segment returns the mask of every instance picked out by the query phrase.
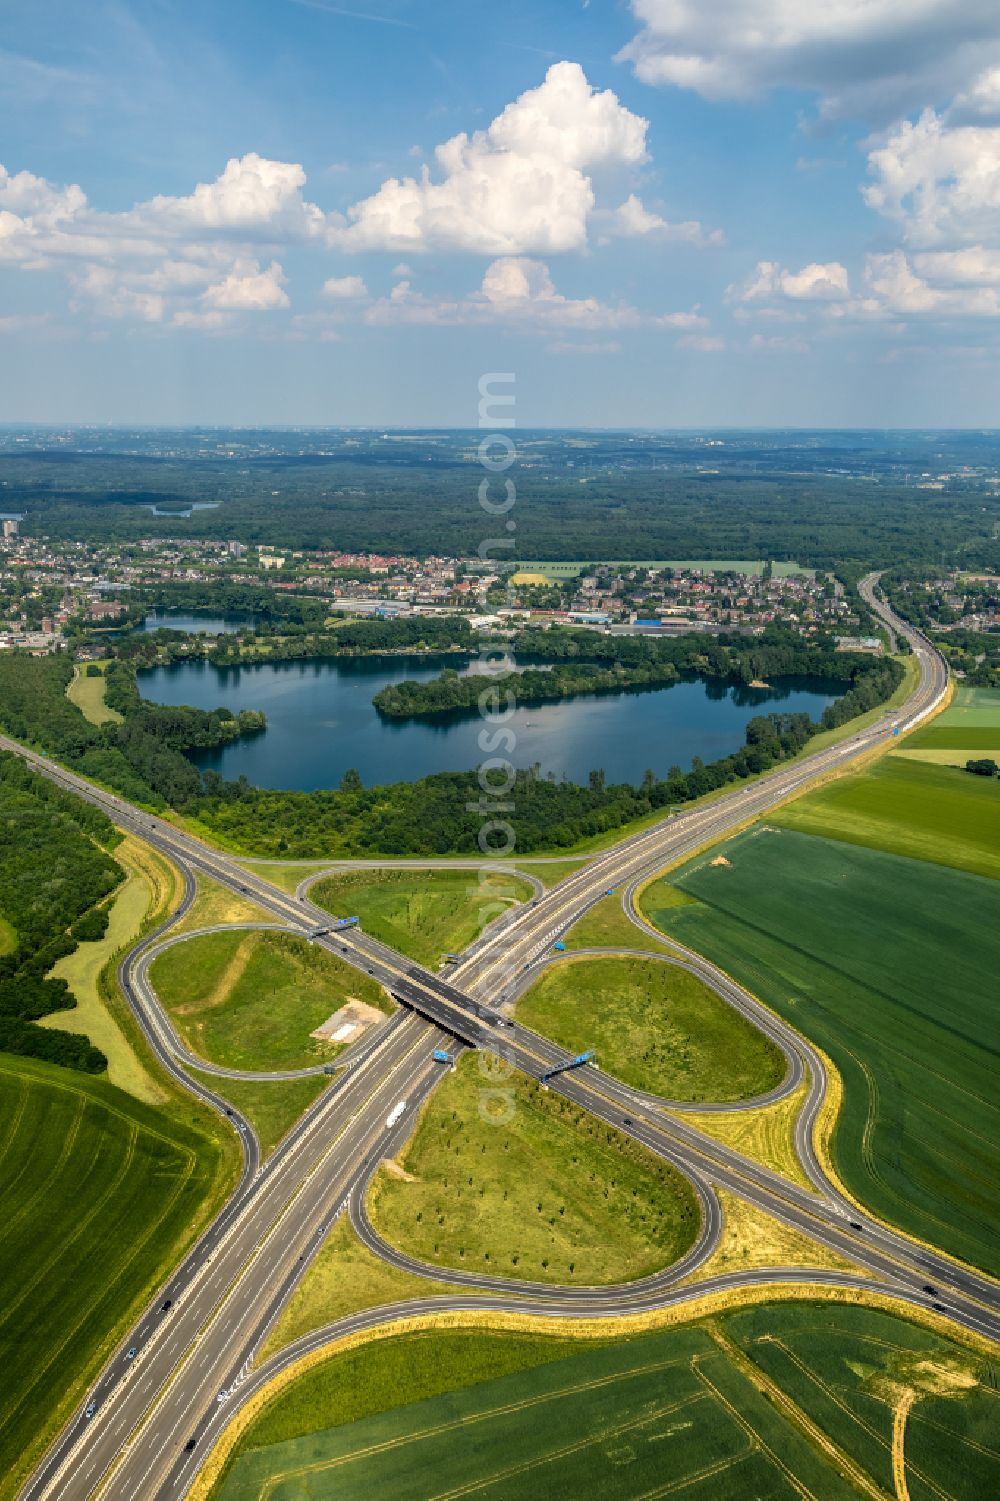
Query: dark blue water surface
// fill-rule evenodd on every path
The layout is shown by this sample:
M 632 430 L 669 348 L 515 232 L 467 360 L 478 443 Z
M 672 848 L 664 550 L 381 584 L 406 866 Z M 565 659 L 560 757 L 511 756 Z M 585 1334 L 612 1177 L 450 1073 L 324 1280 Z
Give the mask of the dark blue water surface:
M 208 613 L 201 614 L 179 610 L 154 610 L 145 617 L 142 628 L 146 632 L 167 629 L 194 634 L 202 633 L 210 635 L 217 635 L 235 633 L 254 624 L 254 616 L 246 614 L 216 615 Z
M 139 673 L 141 693 L 163 704 L 264 710 L 268 721 L 267 731 L 217 750 L 195 753 L 198 764 L 234 780 L 243 774 L 255 785 L 307 790 L 337 785 L 347 767 L 356 767 L 366 785 L 416 779 L 433 772 L 473 769 L 485 756 L 478 742 L 483 722 L 474 714 L 433 721 L 396 721 L 380 718 L 370 700 L 383 685 L 405 678 L 432 679 L 445 665 L 475 671 L 479 664 L 450 657 L 370 658 L 333 661 L 230 667 L 184 662 Z M 675 763 L 687 771 L 694 755 L 708 763 L 740 747 L 748 720 L 768 707 L 807 712 L 816 719 L 846 686 L 809 678 L 788 678 L 765 690 L 734 687 L 715 680 L 683 681 L 665 688 L 583 697 L 559 703 L 517 709 L 507 723 L 518 739 L 510 759 L 520 768 L 539 762 L 543 771 L 584 783 L 591 768 L 603 768 L 609 781 L 638 782 L 649 767 L 660 777 Z

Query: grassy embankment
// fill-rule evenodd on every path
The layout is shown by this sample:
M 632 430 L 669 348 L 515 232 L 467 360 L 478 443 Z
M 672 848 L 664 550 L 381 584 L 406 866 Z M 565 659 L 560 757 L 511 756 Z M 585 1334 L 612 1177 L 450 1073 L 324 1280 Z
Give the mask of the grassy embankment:
M 312 1038 L 309 1034 L 351 997 L 386 1010 L 389 1004 L 382 988 L 326 951 L 287 934 L 234 930 L 194 938 L 165 950 L 151 965 L 150 978 L 160 1000 L 188 1048 L 210 1062 L 250 1071 L 293 1069 L 335 1060 L 344 1047 Z M 238 1080 L 198 1073 L 203 1082 L 244 1113 L 252 1124 L 267 1155 L 329 1082 L 322 1075 L 290 1080 Z M 213 921 L 254 920 L 238 909 L 241 900 L 210 886 L 188 921 L 192 929 Z
M 352 1312 L 418 1298 L 459 1291 L 467 1295 L 469 1290 L 444 1281 L 431 1280 L 395 1267 L 368 1250 L 357 1237 L 346 1215 L 341 1214 L 280 1318 L 270 1333 L 258 1356 L 258 1364 L 297 1338 Z
M 680 968 L 657 959 L 637 957 L 567 959 L 547 968 L 517 1004 L 518 1020 L 573 1052 L 594 1049 L 601 1069 L 635 1087 L 673 1099 L 696 1102 L 730 1102 L 765 1093 L 780 1083 L 786 1072 L 785 1058 L 769 1039 L 697 977 Z
M 436 968 L 448 953 L 461 953 L 489 923 L 533 894 L 527 883 L 507 875 L 479 883 L 475 871 L 454 870 L 416 871 L 360 871 L 340 872 L 318 882 L 310 889 L 311 900 L 337 916 L 358 915 L 365 931 L 422 964 Z
M 194 931 L 212 926 L 243 923 L 273 923 L 278 921 L 274 914 L 259 906 L 249 897 L 241 895 L 198 873 L 195 878 L 195 897 L 187 913 L 170 928 L 171 935 Z
M 67 687 L 66 696 L 81 712 L 91 724 L 123 723 L 123 716 L 105 703 L 105 684 L 104 675 L 110 659 L 77 666 L 72 680 Z M 100 668 L 100 675 L 89 675 L 86 668 L 90 665 Z
M 292 895 L 304 878 L 327 869 L 335 862 L 327 859 L 305 859 L 282 861 L 257 861 L 243 858 L 240 862 L 248 872 L 270 881 Z M 528 856 L 523 863 L 525 870 L 540 881 L 544 887 L 550 887 L 580 868 L 583 862 L 582 857 L 561 860 Z M 434 875 L 439 872 L 427 868 L 427 857 L 413 857 L 412 863 L 402 872 L 414 877 L 424 874 Z M 378 877 L 380 873 L 369 869 L 350 870 L 350 861 L 346 861 L 344 870 L 330 870 L 330 878 L 336 880 L 345 874 L 349 876 Z M 467 885 L 477 881 L 477 869 L 451 870 L 455 874 L 464 875 Z M 488 870 L 498 864 L 503 867 L 506 862 L 491 862 L 484 859 L 483 864 Z M 508 879 L 504 874 L 501 878 L 506 884 Z M 511 864 L 518 866 L 516 857 Z
M 789 830 L 760 827 L 718 847 L 728 865 L 697 857 L 671 879 L 694 903 L 656 906 L 656 886 L 642 900 L 649 920 L 717 963 L 821 1046 L 831 1057 L 844 1082 L 844 1102 L 830 1143 L 834 1166 L 852 1193 L 875 1213 L 988 1270 L 1000 1270 L 996 1236 L 1000 1197 L 992 1167 L 1000 1141 L 1000 1111 L 995 1092 L 996 1006 L 987 980 L 1000 969 L 1000 930 L 996 922 L 1000 888 L 992 881 L 930 863 Z M 830 794 L 823 788 L 809 802 L 820 802 Z
M 382 1168 L 369 1193 L 371 1219 L 387 1240 L 430 1264 L 543 1282 L 606 1284 L 636 1279 L 671 1263 L 692 1244 L 699 1222 L 697 1203 L 687 1182 L 660 1160 L 575 1105 L 514 1071 L 501 1077 L 480 1070 L 480 1054 L 468 1054 L 434 1092 L 400 1161 L 411 1182 Z
M 171 880 L 164 863 L 156 861 L 150 850 L 130 835 L 116 847 L 116 858 L 129 874 L 112 901 L 106 934 L 101 940 L 81 943 L 73 953 L 59 960 L 49 973 L 65 979 L 78 1004 L 73 1010 L 49 1014 L 38 1024 L 84 1033 L 108 1058 L 108 1081 L 149 1104 L 161 1103 L 165 1097 L 162 1084 L 142 1059 L 120 1017 L 109 1004 L 111 979 L 115 959 L 136 941 L 151 914 L 157 911 L 156 885 Z
M 224 1078 L 191 1068 L 193 1076 L 240 1111 L 250 1123 L 257 1136 L 263 1157 L 267 1157 L 329 1084 L 330 1080 L 321 1075 L 275 1081 L 265 1080 L 253 1081 Z
M 699 1284 L 718 1275 L 757 1270 L 793 1267 L 827 1271 L 863 1272 L 862 1268 L 842 1255 L 820 1244 L 807 1234 L 788 1226 L 748 1201 L 724 1189 L 718 1189 L 718 1195 L 723 1217 L 722 1229 L 717 1244 L 705 1262 L 681 1281 L 695 1294 Z
M 610 894 L 603 897 L 580 918 L 572 926 L 563 936 L 568 951 L 590 948 L 608 947 L 626 949 L 666 950 L 668 946 L 665 939 L 661 945 L 630 920 L 623 909 L 619 890 L 613 887 Z
M 635 1498 L 683 1487 L 686 1495 L 718 1501 L 754 1496 L 815 1495 L 830 1500 L 894 1494 L 894 1445 L 905 1458 L 912 1495 L 967 1501 L 994 1491 L 999 1457 L 995 1444 L 993 1375 L 986 1361 L 948 1338 L 878 1309 L 787 1301 L 745 1308 L 616 1343 L 465 1331 L 402 1334 L 328 1358 L 276 1397 L 244 1433 L 215 1496 L 220 1501 L 249 1501 L 265 1492 L 275 1501 L 327 1494 L 332 1485 L 346 1501 L 374 1494 L 421 1501 L 430 1491 L 489 1490 L 513 1501 L 538 1495 Z
M 161 1002 L 188 1047 L 209 1061 L 229 1067 L 250 1070 L 299 1068 L 332 1060 L 342 1048 L 309 1035 L 348 999 L 357 998 L 386 1011 L 390 1007 L 384 991 L 370 978 L 359 973 L 332 954 L 288 933 L 236 930 L 197 936 L 165 950 L 153 962 L 149 975 Z

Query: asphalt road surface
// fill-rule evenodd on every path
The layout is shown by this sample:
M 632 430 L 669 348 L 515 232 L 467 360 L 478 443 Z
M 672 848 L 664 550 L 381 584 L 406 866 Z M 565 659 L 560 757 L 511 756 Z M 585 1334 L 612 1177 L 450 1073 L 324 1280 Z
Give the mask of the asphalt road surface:
M 186 873 L 183 911 L 190 907 L 195 872 L 255 901 L 278 926 L 312 938 L 385 985 L 403 1008 L 344 1056 L 342 1070 L 264 1165 L 249 1123 L 186 1070 L 196 1061 L 177 1040 L 148 982 L 148 963 L 166 939 L 169 922 L 124 958 L 119 970 L 124 992 L 162 1065 L 230 1121 L 244 1146 L 244 1169 L 236 1192 L 115 1351 L 91 1395 L 96 1411 L 73 1416 L 21 1493 L 32 1501 L 103 1495 L 127 1501 L 182 1497 L 223 1424 L 277 1369 L 345 1332 L 384 1322 L 399 1310 L 368 1310 L 310 1334 L 257 1369 L 251 1363 L 338 1213 L 346 1207 L 365 1243 L 391 1263 L 440 1281 L 441 1268 L 425 1266 L 383 1242 L 364 1217 L 363 1191 L 382 1158 L 395 1154 L 411 1131 L 414 1115 L 443 1072 L 430 1056 L 437 1045 L 482 1047 L 538 1079 L 572 1057 L 505 1014 L 558 936 L 613 888 L 636 923 L 633 890 L 647 875 L 736 829 L 820 777 L 919 722 L 937 706 L 948 687 L 944 664 L 927 641 L 877 601 L 874 575 L 862 584 L 863 595 L 915 651 L 921 678 L 908 703 L 853 736 L 624 840 L 485 930 L 445 977 L 432 973 L 354 928 L 330 932 L 330 915 L 309 901 L 307 881 L 294 897 L 226 855 L 1 736 L 0 742 L 50 778 L 104 808 L 116 823 L 162 851 Z M 702 1215 L 698 1242 L 679 1264 L 639 1283 L 614 1288 L 572 1289 L 457 1273 L 445 1274 L 470 1294 L 410 1300 L 407 1314 L 466 1307 L 544 1313 L 559 1317 L 608 1316 L 668 1305 L 692 1295 L 675 1285 L 712 1252 L 722 1223 L 715 1187 L 725 1187 L 859 1265 L 857 1276 L 782 1268 L 713 1279 L 712 1287 L 801 1280 L 881 1289 L 918 1305 L 941 1304 L 950 1318 L 995 1338 L 1000 1337 L 1000 1288 L 992 1281 L 866 1217 L 828 1182 L 812 1149 L 811 1128 L 827 1087 L 822 1061 L 811 1046 L 700 957 L 674 944 L 670 956 L 702 976 L 771 1035 L 790 1060 L 786 1082 L 810 1081 L 795 1140 L 813 1191 L 792 1184 L 661 1110 L 661 1102 L 589 1066 L 558 1073 L 548 1084 L 684 1171 L 697 1189 Z M 392 1126 L 389 1112 L 402 1100 L 406 1108 Z

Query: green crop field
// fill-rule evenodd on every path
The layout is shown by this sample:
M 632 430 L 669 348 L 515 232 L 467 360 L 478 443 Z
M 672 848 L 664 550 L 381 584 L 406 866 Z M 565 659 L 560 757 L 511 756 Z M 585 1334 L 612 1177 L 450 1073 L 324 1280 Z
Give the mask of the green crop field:
M 923 730 L 917 732 L 904 742 L 904 750 L 914 750 L 924 748 L 944 748 L 967 747 L 985 750 L 1000 748 L 1000 727 L 978 726 L 936 722 Z
M 376 1495 L 406 1501 L 472 1494 L 512 1501 L 551 1497 L 559 1501 L 632 1501 L 679 1492 L 698 1501 L 800 1498 L 846 1501 L 860 1492 L 840 1473 L 846 1459 L 892 1494 L 891 1445 L 894 1409 L 907 1388 L 917 1393 L 903 1437 L 912 1501 L 975 1501 L 997 1489 L 994 1375 L 960 1346 L 890 1315 L 859 1307 L 777 1303 L 613 1344 L 596 1345 L 463 1333 L 409 1335 L 333 1357 L 277 1397 L 244 1434 L 214 1501 L 318 1501 L 334 1494 L 345 1501 Z M 767 1392 L 770 1382 L 797 1402 L 805 1420 L 800 1427 L 780 1410 Z M 840 1446 L 844 1460 L 822 1447 L 829 1440 Z
M 700 1217 L 690 1185 L 670 1167 L 577 1106 L 478 1051 L 461 1057 L 458 1068 L 436 1089 L 401 1160 L 410 1182 L 381 1170 L 368 1196 L 371 1218 L 387 1241 L 438 1267 L 466 1269 L 521 1279 L 578 1284 L 605 1284 L 637 1279 L 673 1262 L 693 1243 Z
M 991 729 L 1000 737 L 1000 690 L 983 687 L 975 687 L 959 684 L 956 688 L 954 698 L 946 710 L 927 725 L 907 737 L 907 743 L 914 743 L 931 732 L 945 726 L 955 731 L 956 735 L 970 729 Z
M 1000 692 L 983 688 L 973 688 L 960 685 L 952 704 L 929 724 L 906 737 L 901 749 L 904 755 L 918 757 L 926 752 L 939 752 L 946 749 L 954 751 L 956 764 L 964 765 L 964 761 L 991 752 L 1000 752 Z
M 997 1425 L 997 1368 L 949 1340 L 881 1310 L 861 1307 L 778 1304 L 756 1306 L 727 1315 L 722 1325 L 728 1335 L 830 1438 L 857 1461 L 888 1495 L 893 1495 L 892 1453 L 893 1412 L 909 1391 L 915 1393 L 903 1437 L 907 1479 L 912 1501 L 933 1496 L 983 1498 L 1000 1490 L 1000 1448 Z
M 17 933 L 13 926 L 4 918 L 0 915 L 0 955 L 11 952 L 17 947 Z
M 695 976 L 662 960 L 638 958 L 593 958 L 564 961 L 547 969 L 516 1007 L 519 1021 L 575 1052 L 594 1048 L 600 1068 L 632 1085 L 677 1100 L 702 1102 L 739 1100 L 761 1094 L 776 1086 L 785 1075 L 785 1058 L 770 1040 Z
M 483 927 L 512 906 L 531 897 L 530 885 L 513 877 L 497 877 L 480 885 L 476 870 L 449 870 L 419 871 L 391 870 L 339 872 L 311 887 L 311 899 L 337 916 L 358 915 L 366 932 L 428 966 L 437 967 L 448 953 L 460 953 L 476 938 Z
M 0 1055 L 0 1287 L 0 1349 L 3 1361 L 3 1399 L 0 1416 L 0 1497 L 9 1498 L 65 1416 L 139 1304 L 187 1244 L 219 1175 L 220 1152 L 207 1138 L 101 1080 L 23 1058 Z
M 293 1068 L 330 1060 L 343 1049 L 310 1036 L 312 1032 L 352 996 L 386 1010 L 389 1003 L 381 987 L 328 952 L 301 939 L 280 933 L 235 930 L 196 937 L 168 948 L 151 964 L 150 980 L 183 1039 L 192 1050 L 212 1062 L 243 1069 Z
M 696 858 L 670 879 L 698 904 L 654 906 L 656 887 L 644 899 L 645 912 L 655 924 L 716 962 L 828 1051 L 845 1080 L 845 1103 L 832 1140 L 835 1163 L 849 1186 L 872 1210 L 980 1266 L 1000 1271 L 1000 1190 L 993 1167 L 1000 1142 L 1000 1106 L 995 1089 L 998 1004 L 994 977 L 1000 970 L 1000 889 L 995 882 L 933 864 L 785 830 L 759 828 L 718 846 L 727 866 Z
M 943 766 L 929 764 L 889 755 L 868 771 L 836 779 L 768 816 L 770 821 L 782 827 L 880 849 L 1000 879 L 1000 782 Z

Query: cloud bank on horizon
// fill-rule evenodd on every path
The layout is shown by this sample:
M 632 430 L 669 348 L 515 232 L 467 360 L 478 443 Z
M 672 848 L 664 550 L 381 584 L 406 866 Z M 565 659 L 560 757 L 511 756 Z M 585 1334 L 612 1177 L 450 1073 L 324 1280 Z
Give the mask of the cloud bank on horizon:
M 938 329 L 964 344 L 991 340 L 1000 308 L 1000 15 L 994 0 L 822 0 L 631 0 L 634 34 L 613 53 L 623 83 L 614 89 L 593 81 L 594 64 L 559 57 L 483 124 L 470 104 L 462 128 L 447 135 L 411 170 L 389 174 L 357 159 L 342 169 L 369 184 L 336 203 L 337 174 L 309 174 L 301 162 L 266 154 L 253 141 L 184 193 L 152 192 L 129 207 L 102 207 L 85 184 L 36 172 L 30 160 L 0 166 L 0 265 L 9 298 L 31 283 L 48 287 L 49 305 L 0 310 L 0 332 L 19 335 L 109 327 L 338 342 L 354 328 L 431 327 L 507 330 L 570 351 L 574 333 L 647 333 L 692 356 L 731 350 L 802 355 L 851 328 Z M 717 172 L 752 161 L 728 132 L 766 106 L 813 152 L 831 141 L 855 160 L 856 225 L 843 235 L 835 217 L 774 232 L 773 244 L 743 228 L 739 192 L 716 194 L 725 212 L 709 217 L 697 170 L 675 170 L 691 141 Z M 580 350 L 614 355 L 622 343 L 588 341 Z M 783 323 L 795 326 L 786 334 L 759 331 Z

